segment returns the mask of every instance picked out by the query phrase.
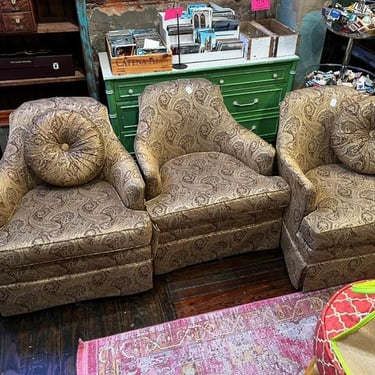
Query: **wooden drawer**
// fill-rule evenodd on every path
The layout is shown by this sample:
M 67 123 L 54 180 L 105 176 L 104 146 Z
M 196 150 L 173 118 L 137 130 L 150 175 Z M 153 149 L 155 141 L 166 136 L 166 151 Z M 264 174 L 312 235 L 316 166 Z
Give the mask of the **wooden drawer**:
M 273 87 L 272 88 L 268 87 L 267 89 L 257 89 L 245 92 L 238 92 L 224 93 L 224 102 L 227 108 L 232 115 L 249 113 L 251 115 L 261 112 L 267 112 L 271 110 L 279 110 L 279 104 L 285 94 L 285 89 L 282 87 Z
M 32 10 L 31 4 L 29 0 L 0 0 L 0 9 L 2 13 L 17 12 L 31 12 Z
M 120 132 L 120 136 L 119 137 L 120 141 L 122 144 L 130 154 L 134 154 L 134 141 L 136 133 L 136 132 L 131 133 L 127 132 Z
M 118 135 L 120 131 L 131 131 L 136 130 L 138 122 L 139 109 L 137 100 L 133 101 L 116 103 L 116 108 L 115 119 L 112 115 L 112 124 L 116 123 L 117 126 L 114 126 L 114 130 Z
M 288 80 L 289 76 L 289 71 L 290 65 L 277 65 L 276 67 L 264 65 L 258 67 L 254 66 L 250 68 L 246 68 L 224 72 L 216 71 L 208 74 L 207 78 L 216 84 L 221 86 L 222 92 L 237 90 L 244 86 L 248 88 L 249 84 L 252 87 L 265 85 L 282 84 Z
M 123 80 L 118 80 L 113 84 L 115 99 L 118 101 L 129 100 L 133 100 L 139 96 L 144 90 L 147 85 L 168 81 L 173 80 L 180 78 L 185 78 L 202 77 L 202 75 L 197 73 L 190 73 L 182 75 L 178 75 L 174 73 L 171 74 L 154 75 L 150 77 L 140 79 L 135 78 Z
M 276 137 L 278 128 L 279 115 L 279 111 L 271 111 L 271 112 L 259 114 L 258 116 L 238 115 L 234 115 L 235 120 L 243 126 L 250 130 L 264 139 L 268 141 L 274 141 Z
M 3 28 L 3 32 L 8 33 L 28 32 L 32 32 L 36 31 L 36 24 L 32 12 L 15 12 L 13 13 L 3 13 L 2 16 Z

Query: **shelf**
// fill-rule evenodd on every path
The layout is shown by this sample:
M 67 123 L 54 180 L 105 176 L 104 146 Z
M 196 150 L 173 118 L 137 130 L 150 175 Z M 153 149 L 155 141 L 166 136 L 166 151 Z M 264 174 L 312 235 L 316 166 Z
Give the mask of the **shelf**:
M 85 75 L 80 71 L 76 71 L 74 76 L 51 77 L 41 78 L 20 79 L 10 80 L 6 80 L 0 81 L 0 87 L 18 86 L 22 86 L 38 84 L 59 83 L 69 82 L 76 81 L 82 81 L 86 79 Z
M 37 33 L 47 33 L 78 32 L 80 27 L 76 24 L 72 22 L 62 21 L 64 22 L 53 22 L 39 23 L 37 27 Z

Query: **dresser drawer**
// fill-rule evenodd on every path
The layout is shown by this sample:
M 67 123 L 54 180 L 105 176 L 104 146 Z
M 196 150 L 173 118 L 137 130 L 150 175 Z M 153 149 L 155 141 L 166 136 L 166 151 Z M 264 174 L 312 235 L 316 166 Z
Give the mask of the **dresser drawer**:
M 15 12 L 13 13 L 2 13 L 3 31 L 7 33 L 20 32 L 31 32 L 36 31 L 36 24 L 32 12 Z
M 139 109 L 137 100 L 133 101 L 116 103 L 116 111 L 119 127 L 118 131 L 123 131 L 129 129 L 129 127 L 133 127 L 136 129 L 138 123 Z
M 255 116 L 251 117 L 247 116 L 239 115 L 234 116 L 235 120 L 243 126 L 268 141 L 272 141 L 276 138 L 278 127 L 279 116 L 278 112 L 270 112 L 267 114 L 263 114 L 260 116 Z
M 272 87 L 274 88 L 261 89 L 243 92 L 234 92 L 230 93 L 228 92 L 223 94 L 224 102 L 227 108 L 232 115 L 249 113 L 251 116 L 260 112 L 267 112 L 271 110 L 279 111 L 279 104 L 285 94 L 285 89 L 282 87 Z
M 212 82 L 221 86 L 222 92 L 237 90 L 245 86 L 252 86 L 250 87 L 273 84 L 282 84 L 288 80 L 289 76 L 289 70 L 287 65 L 282 65 L 273 67 L 265 65 L 266 66 L 253 67 L 251 68 L 234 70 L 229 72 L 216 72 L 210 73 L 207 77 Z
M 129 79 L 122 81 L 117 81 L 113 84 L 115 100 L 118 101 L 129 100 L 133 100 L 139 96 L 144 90 L 147 85 L 155 84 L 157 83 L 174 80 L 180 78 L 187 78 L 202 77 L 202 74 L 200 73 L 189 72 L 183 76 L 176 74 L 178 73 L 173 72 L 168 74 L 163 74 L 160 76 L 154 75 L 150 77 L 139 79 L 140 78 Z
M 136 132 L 130 132 L 132 133 L 126 132 L 120 132 L 120 134 L 119 139 L 122 144 L 130 154 L 134 154 L 134 141 L 136 134 Z
M 1 12 L 5 13 L 14 12 L 27 12 L 32 10 L 31 5 L 29 0 L 0 0 L 0 6 Z

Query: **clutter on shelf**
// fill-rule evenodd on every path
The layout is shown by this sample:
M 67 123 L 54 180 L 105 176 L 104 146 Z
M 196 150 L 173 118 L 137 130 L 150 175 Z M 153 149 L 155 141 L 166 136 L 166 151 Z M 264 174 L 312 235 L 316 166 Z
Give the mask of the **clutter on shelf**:
M 366 1 L 359 1 L 347 6 L 342 6 L 339 2 L 334 5 L 322 8 L 322 14 L 325 19 L 327 25 L 332 31 L 343 34 L 348 34 L 348 36 L 363 37 L 367 37 L 373 35 L 375 36 L 375 15 L 371 6 L 366 4 Z
M 352 87 L 359 91 L 372 96 L 375 92 L 375 84 L 374 77 L 368 72 L 360 71 L 356 71 L 348 67 L 342 72 L 340 68 L 336 70 L 335 69 L 323 70 L 314 70 L 306 75 L 305 78 L 306 86 L 311 87 L 331 85 L 340 85 Z
M 275 19 L 266 19 L 247 22 L 241 22 L 233 9 L 210 2 L 209 4 L 193 4 L 186 7 L 168 8 L 163 12 L 158 13 L 158 28 L 144 29 L 130 29 L 109 31 L 106 35 L 106 45 L 112 71 L 114 75 L 164 71 L 173 69 L 179 63 L 186 64 L 234 59 L 247 60 L 263 58 L 288 56 L 295 54 L 299 35 L 292 30 Z

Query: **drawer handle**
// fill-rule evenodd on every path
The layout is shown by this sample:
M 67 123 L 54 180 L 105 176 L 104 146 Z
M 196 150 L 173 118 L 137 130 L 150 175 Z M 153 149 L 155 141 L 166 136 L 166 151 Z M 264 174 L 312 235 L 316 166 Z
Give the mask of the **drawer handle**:
M 258 97 L 257 99 L 256 97 L 252 102 L 243 104 L 241 104 L 237 101 L 235 101 L 233 102 L 233 106 L 244 107 L 248 106 L 252 106 L 258 103 L 259 101 Z
M 16 19 L 15 17 L 15 22 L 18 26 L 21 22 L 21 18 L 17 17 Z
M 256 125 L 252 125 L 250 129 L 251 131 L 255 131 L 257 129 Z
M 225 80 L 224 82 L 224 79 L 220 79 L 219 82 L 220 85 L 224 84 Z
M 278 74 L 277 73 L 273 73 L 272 77 L 275 79 L 278 78 Z
M 11 4 L 14 5 L 16 4 L 16 0 L 11 0 Z
M 132 95 L 134 92 L 134 90 L 133 89 L 129 89 L 128 92 L 128 94 Z

